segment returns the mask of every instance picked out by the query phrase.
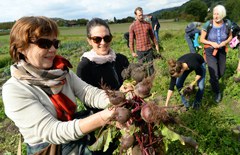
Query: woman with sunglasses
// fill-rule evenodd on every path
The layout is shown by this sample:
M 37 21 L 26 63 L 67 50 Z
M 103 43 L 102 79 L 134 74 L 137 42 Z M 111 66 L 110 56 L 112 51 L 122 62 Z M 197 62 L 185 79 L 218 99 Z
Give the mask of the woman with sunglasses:
M 16 22 L 12 28 L 10 34 L 10 54 L 14 62 L 11 68 L 11 77 L 3 86 L 2 95 L 6 114 L 16 125 L 23 136 L 24 141 L 27 145 L 27 154 L 43 153 L 50 154 L 51 150 L 56 152 L 52 154 L 92 154 L 87 148 L 89 133 L 102 126 L 108 122 L 114 111 L 107 108 L 109 100 L 104 91 L 90 85 L 86 83 L 76 76 L 69 68 L 72 67 L 69 61 L 57 54 L 57 50 L 60 42 L 57 38 L 59 33 L 57 25 L 53 20 L 45 17 L 23 17 Z M 78 98 L 87 106 L 101 109 L 105 109 L 90 116 L 85 116 L 80 119 L 76 118 L 77 103 L 76 98 Z
M 86 27 L 87 35 L 87 40 L 90 46 L 91 46 L 91 50 L 83 54 L 77 68 L 77 75 L 84 81 L 96 87 L 100 88 L 107 87 L 107 89 L 116 90 L 120 88 L 123 83 L 123 79 L 121 75 L 122 70 L 128 67 L 129 63 L 127 57 L 119 53 L 115 53 L 110 47 L 112 39 L 112 35 L 109 27 L 107 23 L 102 19 L 98 18 L 94 18 L 88 22 Z M 112 155 L 113 151 L 118 147 L 113 143 L 111 143 L 109 149 L 103 154 L 108 155 Z M 92 113 L 95 113 L 99 111 L 99 109 L 86 107 L 86 109 Z
M 127 57 L 121 54 L 116 54 L 110 47 L 112 39 L 112 35 L 109 27 L 107 23 L 103 20 L 99 18 L 94 18 L 88 22 L 86 27 L 87 31 L 87 40 L 89 44 L 92 48 L 91 50 L 83 54 L 77 68 L 77 75 L 84 81 L 90 84 L 99 88 L 102 88 L 103 85 L 108 87 L 109 89 L 116 90 L 120 88 L 123 83 L 123 79 L 121 73 L 123 69 L 128 67 L 129 63 Z
M 169 67 L 169 72 L 171 76 L 170 86 L 167 95 L 167 97 L 165 105 L 168 106 L 168 103 L 173 93 L 174 88 L 175 84 L 177 88 L 179 92 L 180 92 L 187 77 L 194 70 L 196 74 L 195 79 L 190 85 L 190 87 L 193 87 L 197 82 L 198 87 L 199 87 L 197 92 L 196 95 L 195 100 L 192 106 L 193 106 L 194 109 L 198 109 L 200 105 L 203 95 L 204 91 L 204 87 L 205 77 L 206 71 L 205 62 L 202 56 L 196 53 L 189 53 L 180 57 L 177 61 L 172 59 L 168 61 Z M 182 101 L 184 105 L 187 109 L 189 108 L 189 104 L 185 97 L 180 93 Z

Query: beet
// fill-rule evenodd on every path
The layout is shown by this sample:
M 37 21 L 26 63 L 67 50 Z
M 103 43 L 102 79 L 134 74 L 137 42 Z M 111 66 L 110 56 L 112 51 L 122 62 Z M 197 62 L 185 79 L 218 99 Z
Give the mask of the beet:
M 174 118 L 170 116 L 168 112 L 167 112 L 165 108 L 159 106 L 153 102 L 150 102 L 146 104 L 142 107 L 141 112 L 141 116 L 144 121 L 148 123 L 157 123 L 162 122 L 166 124 L 167 123 L 173 123 L 175 122 Z
M 187 86 L 186 88 L 183 88 L 182 92 L 183 96 L 187 97 L 188 99 L 191 95 L 196 93 L 196 88 L 194 84 L 191 88 L 191 86 Z
M 148 123 L 153 123 L 155 121 L 156 117 L 155 110 L 158 110 L 156 109 L 155 109 L 155 105 L 149 103 L 149 104 L 144 105 L 141 110 L 141 116 L 144 121 Z
M 121 148 L 119 149 L 124 150 L 126 150 L 132 146 L 133 146 L 133 145 L 135 141 L 135 139 L 133 135 L 126 134 L 122 136 L 121 139 Z
M 147 77 L 147 72 L 144 66 L 140 66 L 142 67 L 134 68 L 131 72 L 131 78 L 137 82 L 138 83 L 142 81 L 143 79 Z
M 127 122 L 131 116 L 131 113 L 129 109 L 122 107 L 118 107 L 114 113 L 113 116 L 113 120 L 115 120 L 120 123 L 123 124 Z
M 126 67 L 121 73 L 121 75 L 124 80 L 128 79 L 133 78 L 135 80 L 133 77 L 138 76 L 134 74 L 137 72 L 135 71 L 133 71 L 133 70 L 142 66 L 142 64 L 138 63 L 130 63 L 127 69 Z
M 149 77 L 145 78 L 139 83 L 135 86 L 134 93 L 138 96 L 142 98 L 145 98 L 150 96 L 151 95 L 150 93 L 152 86 L 153 79 L 152 77 Z
M 122 70 L 121 75 L 124 81 L 125 80 L 126 80 L 130 78 L 131 76 L 131 70 L 128 68 L 126 68 Z
M 125 99 L 125 94 L 124 93 L 120 91 L 116 91 L 108 90 L 106 89 L 105 91 L 107 94 L 109 98 L 111 104 L 116 105 L 118 105 L 124 102 L 125 102 L 126 98 Z
M 141 150 L 139 145 L 135 145 L 132 150 L 132 155 L 143 155 L 142 151 Z

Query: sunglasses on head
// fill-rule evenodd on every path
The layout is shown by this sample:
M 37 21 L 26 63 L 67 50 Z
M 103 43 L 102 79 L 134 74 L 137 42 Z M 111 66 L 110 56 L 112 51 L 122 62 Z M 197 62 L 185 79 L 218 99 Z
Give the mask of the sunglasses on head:
M 94 41 L 92 42 L 99 44 L 102 40 L 103 38 L 104 42 L 108 43 L 111 42 L 112 38 L 112 36 L 111 35 L 107 35 L 103 37 L 96 36 L 90 37 L 88 37 Z
M 46 49 L 50 49 L 53 45 L 55 49 L 58 49 L 60 45 L 60 40 L 55 40 L 57 39 L 52 40 L 41 38 L 33 42 L 30 43 L 36 44 L 39 48 Z

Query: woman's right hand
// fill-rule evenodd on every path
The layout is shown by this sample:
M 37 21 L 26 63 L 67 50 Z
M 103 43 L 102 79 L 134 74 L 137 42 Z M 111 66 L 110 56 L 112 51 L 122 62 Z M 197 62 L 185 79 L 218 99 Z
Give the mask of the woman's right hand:
M 165 106 L 168 106 L 169 101 L 173 93 L 173 91 L 172 90 L 168 90 L 167 94 L 167 98 L 165 104 Z
M 217 49 L 221 47 L 220 46 L 219 44 L 215 42 L 211 42 L 210 44 L 213 48 Z

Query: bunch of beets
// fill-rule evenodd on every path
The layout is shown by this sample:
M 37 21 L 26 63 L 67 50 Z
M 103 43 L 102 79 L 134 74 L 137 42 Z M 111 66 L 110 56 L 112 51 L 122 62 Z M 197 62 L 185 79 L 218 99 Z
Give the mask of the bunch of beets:
M 142 79 L 137 82 L 133 87 L 132 91 L 129 92 L 131 97 L 127 99 L 126 94 L 120 91 L 115 91 L 107 89 L 104 89 L 108 95 L 112 105 L 108 108 L 115 108 L 115 111 L 110 121 L 120 124 L 121 128 L 114 128 L 120 131 L 121 129 L 121 134 L 116 134 L 117 137 L 112 137 L 119 140 L 119 146 L 117 149 L 117 154 L 123 154 L 125 153 L 135 155 L 150 155 L 165 154 L 164 136 L 159 129 L 164 126 L 165 127 L 171 124 L 176 124 L 180 122 L 168 111 L 169 107 L 162 107 L 153 101 L 146 101 L 147 97 L 151 96 L 151 92 L 152 84 L 154 76 L 147 76 L 142 74 Z M 180 136 L 180 140 L 183 143 L 189 144 L 196 149 L 199 147 L 195 140 L 190 137 Z M 108 128 L 113 128 L 113 124 L 107 124 Z

